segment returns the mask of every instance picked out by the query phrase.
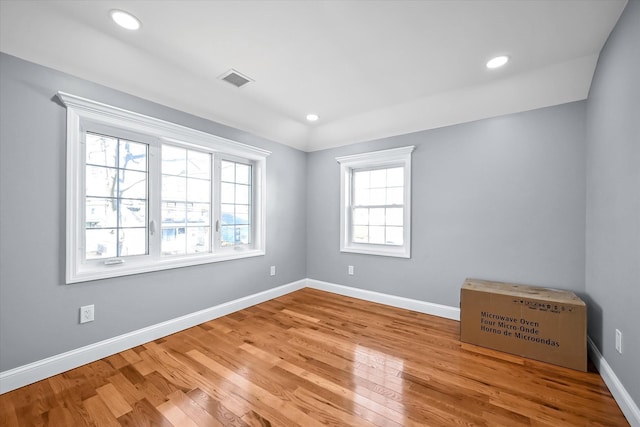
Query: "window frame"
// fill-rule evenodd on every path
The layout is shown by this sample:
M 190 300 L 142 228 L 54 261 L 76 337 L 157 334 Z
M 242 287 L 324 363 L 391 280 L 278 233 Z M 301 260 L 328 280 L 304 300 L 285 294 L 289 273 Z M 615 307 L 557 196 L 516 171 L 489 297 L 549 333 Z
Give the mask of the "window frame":
M 340 252 L 406 258 L 411 258 L 411 155 L 416 146 L 403 147 L 338 157 L 336 159 L 340 166 Z M 370 243 L 355 243 L 352 238 L 353 222 L 352 214 L 354 205 L 354 188 L 353 179 L 354 171 L 369 169 L 379 169 L 397 167 L 404 167 L 403 208 L 403 245 L 393 245 Z
M 270 151 L 227 139 L 166 121 L 59 91 L 57 96 L 66 108 L 67 153 L 66 158 L 66 241 L 65 279 L 68 284 L 216 262 L 265 255 L 266 251 L 266 160 Z M 85 203 L 84 178 L 85 161 L 84 136 L 88 129 L 93 130 L 97 128 L 116 131 L 116 137 L 128 138 L 149 144 L 149 212 L 148 225 L 156 230 L 148 233 L 149 245 L 147 255 L 108 259 L 101 262 L 86 262 L 84 254 Z M 164 143 L 212 153 L 212 215 L 211 252 L 178 256 L 161 256 L 160 251 L 161 225 L 160 216 L 160 190 L 161 180 L 160 160 L 161 148 Z M 220 175 L 213 168 L 218 157 L 239 159 L 252 165 L 253 226 L 252 233 L 253 242 L 251 247 L 228 251 L 216 251 L 218 235 L 215 231 L 215 212 L 220 201 L 214 190 Z

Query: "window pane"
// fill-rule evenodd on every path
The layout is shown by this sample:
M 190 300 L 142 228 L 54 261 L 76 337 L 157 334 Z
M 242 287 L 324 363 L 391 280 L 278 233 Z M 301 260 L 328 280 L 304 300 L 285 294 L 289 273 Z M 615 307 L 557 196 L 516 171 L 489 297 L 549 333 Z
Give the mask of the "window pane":
M 404 191 L 402 187 L 396 187 L 394 188 L 389 188 L 387 189 L 386 198 L 386 204 L 391 205 L 402 205 L 403 203 L 403 193 Z
M 226 182 L 235 182 L 235 163 L 226 161 L 221 161 L 221 181 Z
M 85 180 L 86 195 L 89 197 L 117 197 L 117 190 L 116 173 L 117 169 L 111 168 L 91 166 L 87 166 Z
M 373 188 L 383 188 L 387 186 L 386 181 L 386 169 L 380 169 L 378 170 L 374 170 L 370 171 L 371 175 L 370 180 L 370 187 Z
M 162 145 L 162 174 L 166 174 L 180 176 L 186 176 L 186 149 L 175 147 L 168 145 Z
M 199 178 L 203 179 L 210 180 L 211 156 L 210 154 L 190 150 L 188 153 L 188 162 L 187 167 L 188 177 L 193 178 Z
M 248 165 L 237 163 L 236 166 L 236 176 L 235 180 L 237 183 L 246 184 L 248 185 L 251 181 L 250 180 L 251 169 L 249 165 Z
M 386 227 L 386 244 L 391 245 L 403 245 L 403 227 Z
M 236 244 L 246 244 L 250 243 L 249 232 L 249 226 L 245 225 L 235 226 L 236 240 Z
M 221 226 L 221 246 L 232 246 L 242 244 L 250 244 L 249 226 L 245 225 L 241 225 L 237 226 Z
M 86 198 L 85 209 L 86 211 L 85 216 L 86 228 L 113 228 L 117 227 L 117 206 L 115 202 L 116 199 L 110 198 Z
M 235 219 L 235 205 L 231 204 L 225 204 L 221 205 L 221 223 L 224 225 L 231 225 L 235 224 L 236 220 Z
M 370 171 L 354 171 L 354 187 L 356 190 L 362 190 L 370 188 Z
M 209 202 L 211 198 L 209 185 L 211 181 L 199 179 L 187 179 L 187 195 L 186 200 L 192 202 Z
M 385 242 L 385 227 L 383 226 L 370 226 L 369 229 L 369 243 L 376 244 L 384 244 Z
M 186 220 L 186 203 L 168 202 L 163 202 L 162 205 L 161 220 L 164 227 L 167 224 L 180 224 L 184 225 Z
M 128 170 L 119 170 L 119 192 L 118 197 L 125 198 L 146 199 L 147 195 L 147 175 L 145 172 L 141 172 Z
M 141 171 L 147 171 L 147 145 L 130 141 L 120 140 L 119 149 L 119 167 L 123 169 L 129 169 Z
M 162 178 L 162 199 L 166 201 L 186 201 L 186 178 L 179 177 L 173 176 L 168 176 L 164 175 Z
M 236 224 L 248 224 L 250 223 L 249 218 L 249 206 L 247 205 L 236 205 L 236 209 L 235 216 Z
M 220 238 L 220 242 L 222 246 L 231 246 L 235 244 L 235 227 L 232 225 L 228 226 L 226 225 L 221 226 Z
M 386 191 L 383 187 L 379 189 L 374 189 L 370 190 L 370 196 L 369 205 L 382 205 L 386 204 Z
M 161 250 L 162 255 L 180 255 L 186 253 L 186 227 L 162 227 Z
M 133 200 L 125 199 L 120 201 L 120 227 L 145 227 L 147 222 L 146 219 L 147 212 L 145 200 Z
M 249 191 L 250 187 L 247 185 L 237 184 L 235 188 L 236 193 L 235 196 L 235 203 L 237 204 L 241 204 L 245 205 L 249 204 Z
M 402 167 L 387 169 L 387 178 L 386 187 L 402 187 L 404 184 L 404 168 Z
M 391 208 L 386 210 L 386 225 L 403 226 L 403 208 Z
M 383 208 L 377 208 L 373 209 L 369 209 L 369 224 L 372 225 L 385 225 L 385 209 Z
M 117 154 L 118 146 L 118 142 L 116 138 L 109 137 L 90 133 L 86 133 L 86 164 L 99 165 L 112 167 L 116 167 Z
M 196 253 L 209 252 L 210 248 L 210 237 L 209 239 L 210 231 L 210 227 L 188 227 L 187 232 L 186 249 L 187 253 Z
M 190 225 L 200 224 L 205 225 L 210 225 L 210 204 L 206 203 L 192 203 L 188 204 L 187 211 L 187 220 Z
M 116 257 L 117 255 L 117 229 L 88 229 L 85 233 L 85 253 L 87 259 L 94 259 Z
M 353 212 L 353 224 L 356 225 L 368 225 L 369 223 L 369 209 L 367 208 L 356 208 Z
M 121 228 L 119 231 L 120 247 L 119 256 L 126 256 L 141 255 L 145 254 L 147 245 L 146 242 L 147 235 L 146 228 Z
M 364 206 L 369 205 L 370 197 L 370 190 L 366 189 L 356 189 L 355 191 L 354 204 L 358 206 Z
M 226 183 L 221 183 L 221 195 L 220 195 L 222 204 L 223 203 L 229 203 L 233 204 L 235 201 L 235 188 L 234 184 Z
M 357 243 L 368 243 L 368 227 L 366 226 L 354 226 L 353 229 L 353 241 Z

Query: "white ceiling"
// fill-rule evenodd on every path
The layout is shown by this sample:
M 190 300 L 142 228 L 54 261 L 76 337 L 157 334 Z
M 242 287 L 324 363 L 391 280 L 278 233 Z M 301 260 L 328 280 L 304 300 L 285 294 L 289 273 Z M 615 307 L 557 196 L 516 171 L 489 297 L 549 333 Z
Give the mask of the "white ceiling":
M 626 0 L 546 0 L 312 1 L 250 1 L 143 1 L 139 0 L 85 1 L 26 1 L 0 0 L 0 51 L 304 150 L 310 151 L 586 99 L 599 52 L 626 4 Z M 142 29 L 134 33 L 117 27 L 109 18 L 110 9 L 123 9 L 142 20 Z M 232 86 L 217 77 L 232 68 L 256 80 L 240 89 Z M 512 61 L 501 70 L 487 70 L 483 64 L 495 54 L 510 54 Z M 310 111 L 318 114 L 321 120 L 310 125 L 304 118 Z

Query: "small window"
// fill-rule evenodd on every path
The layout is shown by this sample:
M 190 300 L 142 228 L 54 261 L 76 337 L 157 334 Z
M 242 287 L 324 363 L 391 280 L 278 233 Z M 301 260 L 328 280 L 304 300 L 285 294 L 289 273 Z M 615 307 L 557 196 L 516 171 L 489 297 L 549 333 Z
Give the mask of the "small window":
M 381 244 L 397 246 L 403 246 L 404 186 L 404 166 L 395 166 L 393 167 L 368 170 L 354 169 L 352 173 L 353 180 L 352 187 L 352 207 L 351 211 L 352 221 L 352 242 L 357 243 Z
M 341 218 L 340 251 L 410 258 L 410 212 L 411 192 L 410 188 L 411 166 L 411 156 L 414 146 L 406 147 L 336 158 L 340 165 L 341 181 L 340 212 Z

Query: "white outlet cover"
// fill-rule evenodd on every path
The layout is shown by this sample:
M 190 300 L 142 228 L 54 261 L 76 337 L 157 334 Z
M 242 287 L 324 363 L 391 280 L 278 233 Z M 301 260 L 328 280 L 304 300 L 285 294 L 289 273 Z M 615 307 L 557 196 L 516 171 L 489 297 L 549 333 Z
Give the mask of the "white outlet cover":
M 622 353 L 622 333 L 620 330 L 616 329 L 615 334 L 615 346 L 616 350 L 620 353 Z
M 271 266 L 270 269 L 270 274 L 271 276 L 275 276 L 276 274 L 276 268 L 275 266 Z
M 80 307 L 80 323 L 85 323 L 89 322 L 94 321 L 94 305 L 87 305 L 89 306 L 84 306 Z

